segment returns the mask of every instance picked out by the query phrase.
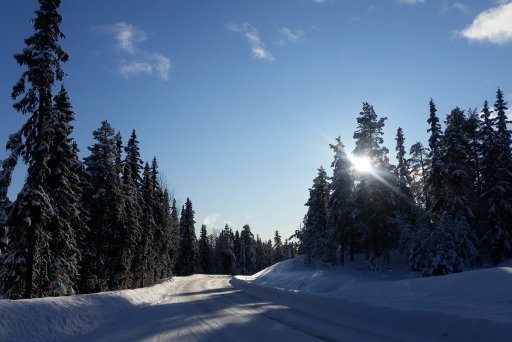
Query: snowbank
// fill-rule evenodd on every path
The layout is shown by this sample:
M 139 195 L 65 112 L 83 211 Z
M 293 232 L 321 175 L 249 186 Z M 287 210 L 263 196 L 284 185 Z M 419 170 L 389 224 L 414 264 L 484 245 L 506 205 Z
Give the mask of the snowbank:
M 350 264 L 346 267 L 306 266 L 302 256 L 274 265 L 252 276 L 238 276 L 232 283 L 247 292 L 266 297 L 286 298 L 295 303 L 299 301 L 309 301 L 312 308 L 332 311 L 336 315 L 343 315 L 352 320 L 379 322 L 380 326 L 402 330 L 405 339 L 418 333 L 428 339 L 442 338 L 446 340 L 508 340 L 512 334 L 512 267 L 498 267 L 436 277 L 422 278 L 414 274 L 397 271 L 395 266 L 383 272 L 364 272 L 358 263 Z
M 74 296 L 23 300 L 0 300 L 0 341 L 59 341 L 66 340 L 91 330 L 109 321 L 114 320 L 138 307 L 160 303 L 173 287 L 177 286 L 177 281 L 167 280 L 153 286 L 145 288 Z

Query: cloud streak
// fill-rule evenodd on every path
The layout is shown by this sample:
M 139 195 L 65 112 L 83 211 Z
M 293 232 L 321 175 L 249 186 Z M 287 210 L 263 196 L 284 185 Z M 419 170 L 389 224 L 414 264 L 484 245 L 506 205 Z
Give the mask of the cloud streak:
M 491 8 L 477 15 L 473 22 L 460 33 L 461 36 L 471 41 L 489 42 L 495 44 L 503 44 L 512 42 L 512 2 L 508 1 L 506 2 L 502 2 L 499 6 Z
M 295 44 L 296 44 L 302 41 L 305 35 L 305 32 L 301 30 L 294 30 L 286 27 L 282 27 L 278 29 L 279 39 L 277 43 L 278 45 Z
M 414 5 L 421 4 L 425 3 L 425 0 L 397 0 L 398 3 L 401 3 L 409 5 Z
M 249 44 L 253 57 L 256 59 L 267 61 L 273 61 L 275 60 L 270 51 L 266 49 L 265 45 L 261 39 L 259 35 L 259 31 L 254 27 L 248 23 L 240 25 L 233 23 L 231 23 L 226 26 L 232 32 L 243 34 Z
M 118 63 L 117 72 L 125 78 L 129 78 L 137 75 L 144 74 L 157 77 L 164 81 L 168 80 L 171 68 L 171 62 L 169 58 L 160 53 L 149 51 L 139 46 L 148 39 L 148 35 L 141 29 L 133 25 L 123 22 L 119 22 L 114 24 L 97 27 L 100 31 L 114 39 L 116 48 L 124 55 Z

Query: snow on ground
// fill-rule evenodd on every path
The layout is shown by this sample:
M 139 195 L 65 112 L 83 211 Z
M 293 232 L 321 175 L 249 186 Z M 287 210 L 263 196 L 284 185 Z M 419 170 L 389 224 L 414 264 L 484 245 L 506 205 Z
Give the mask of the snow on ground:
M 512 327 L 512 260 L 504 263 L 499 267 L 483 269 L 443 276 L 423 278 L 419 274 L 401 271 L 400 262 L 393 263 L 379 272 L 366 272 L 363 261 L 358 260 L 343 267 L 335 267 L 318 264 L 308 266 L 304 264 L 304 257 L 300 256 L 274 265 L 252 276 L 237 276 L 235 282 L 247 292 L 254 288 L 266 288 L 279 290 L 280 295 L 296 295 L 307 294 L 316 299 L 319 304 L 324 300 L 331 301 L 333 305 L 345 306 L 355 308 L 362 304 L 369 312 L 373 307 L 380 310 L 383 315 L 390 314 L 404 318 L 404 325 L 411 324 L 410 329 L 418 329 L 417 325 L 408 321 L 407 316 L 423 319 L 425 327 L 435 329 L 441 328 L 447 331 L 440 336 L 456 336 L 473 339 L 480 340 L 509 340 Z M 360 319 L 364 319 L 366 313 L 361 313 Z M 381 321 L 386 321 L 390 317 L 382 317 Z
M 439 277 L 423 278 L 417 274 L 404 271 L 398 258 L 379 272 L 366 272 L 362 255 L 358 259 L 344 267 L 335 267 L 318 264 L 306 267 L 303 256 L 276 264 L 252 276 L 220 276 L 198 275 L 175 278 L 147 288 L 75 296 L 12 301 L 0 299 L 0 341 L 204 341 L 238 341 L 242 337 L 247 341 L 275 340 L 304 341 L 320 340 L 333 341 L 386 341 L 509 341 L 512 333 L 512 259 L 496 267 Z
M 0 341 L 56 341 L 67 340 L 91 330 L 110 321 L 118 319 L 124 315 L 138 308 L 159 303 L 169 294 L 169 290 L 177 286 L 183 279 L 178 278 L 177 280 L 167 280 L 153 286 L 139 289 L 60 297 L 23 300 L 0 300 Z

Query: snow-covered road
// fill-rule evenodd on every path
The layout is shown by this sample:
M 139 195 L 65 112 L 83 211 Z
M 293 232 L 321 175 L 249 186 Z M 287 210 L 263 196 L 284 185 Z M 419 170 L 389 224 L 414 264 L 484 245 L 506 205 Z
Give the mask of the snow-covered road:
M 304 307 L 304 303 L 293 304 L 286 295 L 277 303 L 261 297 L 253 292 L 247 293 L 231 285 L 231 276 L 196 275 L 182 279 L 176 286 L 168 287 L 170 291 L 159 304 L 134 309 L 79 338 L 78 341 L 295 341 L 333 340 L 340 341 L 362 340 L 367 341 L 395 340 L 383 335 L 342 324 L 335 318 L 329 318 L 324 311 L 317 313 L 314 308 Z
M 164 280 L 152 286 L 138 289 L 61 297 L 23 300 L 0 300 L 0 341 L 272 341 L 458 341 L 509 341 L 512 334 L 510 285 L 512 268 L 506 267 L 487 269 L 442 277 L 395 280 L 376 280 L 377 274 L 363 274 L 346 269 L 311 269 L 298 260 L 290 260 L 275 265 L 253 276 L 195 275 Z

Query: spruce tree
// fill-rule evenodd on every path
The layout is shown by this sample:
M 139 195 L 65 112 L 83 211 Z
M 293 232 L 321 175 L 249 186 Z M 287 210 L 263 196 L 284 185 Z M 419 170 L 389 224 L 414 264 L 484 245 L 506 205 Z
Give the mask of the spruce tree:
M 170 267 L 172 274 L 176 274 L 176 264 L 177 264 L 180 252 L 180 222 L 176 202 L 173 198 L 171 209 L 170 220 L 169 222 L 170 228 L 169 234 L 170 233 L 169 257 Z
M 411 177 L 409 173 L 409 162 L 406 157 L 406 152 L 404 144 L 405 140 L 402 128 L 400 126 L 397 130 L 396 138 L 395 139 L 396 143 L 396 147 L 395 149 L 397 152 L 396 158 L 398 163 L 396 168 L 397 184 L 397 188 L 401 198 L 405 201 L 404 205 L 409 206 L 412 199 L 412 193 L 410 189 L 411 183 Z
M 456 107 L 447 117 L 446 124 L 446 130 L 443 138 L 444 152 L 442 160 L 446 168 L 446 175 L 444 199 L 445 206 L 442 209 L 442 216 L 446 225 L 446 229 L 452 233 L 452 238 L 456 245 L 456 253 L 463 262 L 463 266 L 459 266 L 455 268 L 458 272 L 470 267 L 474 262 L 477 256 L 476 242 L 476 237 L 471 227 L 471 222 L 474 217 L 473 210 L 470 199 L 472 194 L 474 180 L 470 158 L 467 152 L 470 148 L 470 142 L 464 130 L 466 124 L 464 113 L 460 108 Z
M 188 197 L 185 204 L 183 207 L 180 222 L 180 247 L 179 270 L 180 275 L 184 276 L 193 274 L 197 269 L 197 244 L 195 230 L 194 211 L 192 207 L 192 203 Z
M 14 56 L 18 64 L 27 68 L 13 88 L 12 95 L 13 100 L 18 100 L 13 105 L 16 110 L 28 116 L 27 120 L 20 130 L 9 138 L 7 149 L 12 153 L 2 164 L 0 188 L 4 188 L 9 185 L 13 169 L 20 155 L 28 166 L 24 185 L 13 205 L 7 222 L 9 246 L 7 251 L 2 255 L 0 277 L 4 297 L 13 299 L 71 293 L 76 272 L 76 245 L 72 240 L 68 249 L 52 242 L 65 237 L 74 239 L 72 230 L 61 232 L 50 227 L 51 223 L 58 219 L 54 201 L 47 192 L 47 180 L 52 171 L 47 165 L 55 139 L 56 126 L 60 125 L 58 115 L 53 107 L 52 90 L 56 82 L 62 81 L 65 74 L 61 67 L 61 63 L 66 62 L 69 58 L 58 42 L 65 36 L 60 30 L 61 16 L 58 11 L 61 0 L 39 0 L 39 8 L 33 21 L 35 33 L 25 40 L 25 47 L 22 52 Z M 67 260 L 66 265 L 58 266 L 58 261 Z
M 340 246 L 341 261 L 341 265 L 344 265 L 345 246 L 349 246 L 352 258 L 354 253 L 356 234 L 351 224 L 351 220 L 350 216 L 353 209 L 352 199 L 354 183 L 351 172 L 351 163 L 349 161 L 340 137 L 338 136 L 336 140 L 336 144 L 330 146 L 334 153 L 334 159 L 331 166 L 333 167 L 333 174 L 330 185 L 331 195 L 328 203 L 329 219 L 329 227 L 333 230 L 330 234 L 333 243 L 329 252 L 331 256 L 328 258 L 335 262 L 335 254 L 337 246 Z
M 495 105 L 496 117 L 492 118 L 486 100 L 482 113 L 482 158 L 481 162 L 483 190 L 482 197 L 485 203 L 486 215 L 487 220 L 485 229 L 482 233 L 482 245 L 486 259 L 495 264 L 512 255 L 512 178 L 509 155 L 510 151 L 510 132 L 507 128 L 508 121 L 505 114 L 506 106 L 502 92 L 498 88 L 497 99 Z
M 98 292 L 117 288 L 121 275 L 121 258 L 119 254 L 122 249 L 121 233 L 124 210 L 122 182 L 118 170 L 117 160 L 118 160 L 117 134 L 107 121 L 103 121 L 98 129 L 93 132 L 93 136 L 96 141 L 89 149 L 91 155 L 85 158 L 85 164 L 90 177 L 91 187 L 85 195 L 85 200 L 90 215 L 88 232 L 83 243 L 83 255 L 81 266 L 83 271 L 81 275 L 81 286 L 82 292 Z
M 409 153 L 410 156 L 409 161 L 409 173 L 411 176 L 411 190 L 414 198 L 417 204 L 424 208 L 426 207 L 426 203 L 430 203 L 428 195 L 428 191 L 426 191 L 426 179 L 428 174 L 430 161 L 428 157 L 429 152 L 428 148 L 424 148 L 421 142 L 417 142 L 411 146 Z
M 441 128 L 437 114 L 437 110 L 434 102 L 431 98 L 429 104 L 430 113 L 429 118 L 427 121 L 431 127 L 427 131 L 430 132 L 429 143 L 430 152 L 428 157 L 431 163 L 429 170 L 429 174 L 426 180 L 426 189 L 428 193 L 426 207 L 429 212 L 434 215 L 439 215 L 443 206 L 443 195 L 445 191 L 444 187 L 445 171 L 441 158 L 442 155 L 441 146 L 442 133 Z
M 284 260 L 283 252 L 283 248 L 280 234 L 279 234 L 278 230 L 276 230 L 274 236 L 273 255 L 273 263 L 276 263 L 281 261 Z
M 253 233 L 251 231 L 250 227 L 247 223 L 246 225 L 244 225 L 240 234 L 241 246 L 243 246 L 243 253 L 240 253 L 243 255 L 242 272 L 247 274 L 251 274 L 255 272 L 256 268 L 256 247 Z
M 355 191 L 354 204 L 357 209 L 352 215 L 357 221 L 356 225 L 361 235 L 361 244 L 367 255 L 369 269 L 373 270 L 378 268 L 378 260 L 382 255 L 389 263 L 389 251 L 398 244 L 398 230 L 392 216 L 395 208 L 395 196 L 389 186 L 393 187 L 395 181 L 392 176 L 387 155 L 388 149 L 383 146 L 383 129 L 385 125 L 385 117 L 379 118 L 370 104 L 363 102 L 363 108 L 357 120 L 358 126 L 353 136 L 356 141 L 356 146 L 353 153 L 357 156 L 364 156 L 370 159 L 373 169 L 372 173 L 361 173 L 357 179 L 357 185 Z
M 222 274 L 233 274 L 235 267 L 236 260 L 234 250 L 234 235 L 230 227 L 226 224 L 224 228 L 219 235 L 218 242 L 216 246 L 219 265 L 217 266 Z
M 141 281 L 140 286 L 143 287 L 153 283 L 154 279 L 154 269 L 152 248 L 154 240 L 154 235 L 156 228 L 156 224 L 153 211 L 155 198 L 153 185 L 150 166 L 146 163 L 143 170 L 142 187 L 142 228 L 142 237 L 138 248 L 140 256 L 141 263 L 138 277 Z
M 202 273 L 208 274 L 211 273 L 212 255 L 212 251 L 207 232 L 206 225 L 202 224 L 200 232 L 200 238 L 198 243 L 198 247 L 199 267 Z
M 307 256 L 306 263 L 310 263 L 312 258 L 322 258 L 330 243 L 327 239 L 328 202 L 329 200 L 329 186 L 326 173 L 322 166 L 318 170 L 318 175 L 313 181 L 313 186 L 309 190 L 310 195 L 306 205 L 308 209 L 304 223 L 303 230 L 300 237 L 305 252 Z
M 141 256 L 138 249 L 142 236 L 142 224 L 141 226 L 142 211 L 139 198 L 139 192 L 136 185 L 133 181 L 131 173 L 131 169 L 127 163 L 125 163 L 122 178 L 122 189 L 124 208 L 124 213 L 121 224 L 122 226 L 121 231 L 123 243 L 120 252 L 121 261 L 122 277 L 119 282 L 119 289 L 137 287 L 141 280 L 136 277 L 139 272 L 142 263 Z

